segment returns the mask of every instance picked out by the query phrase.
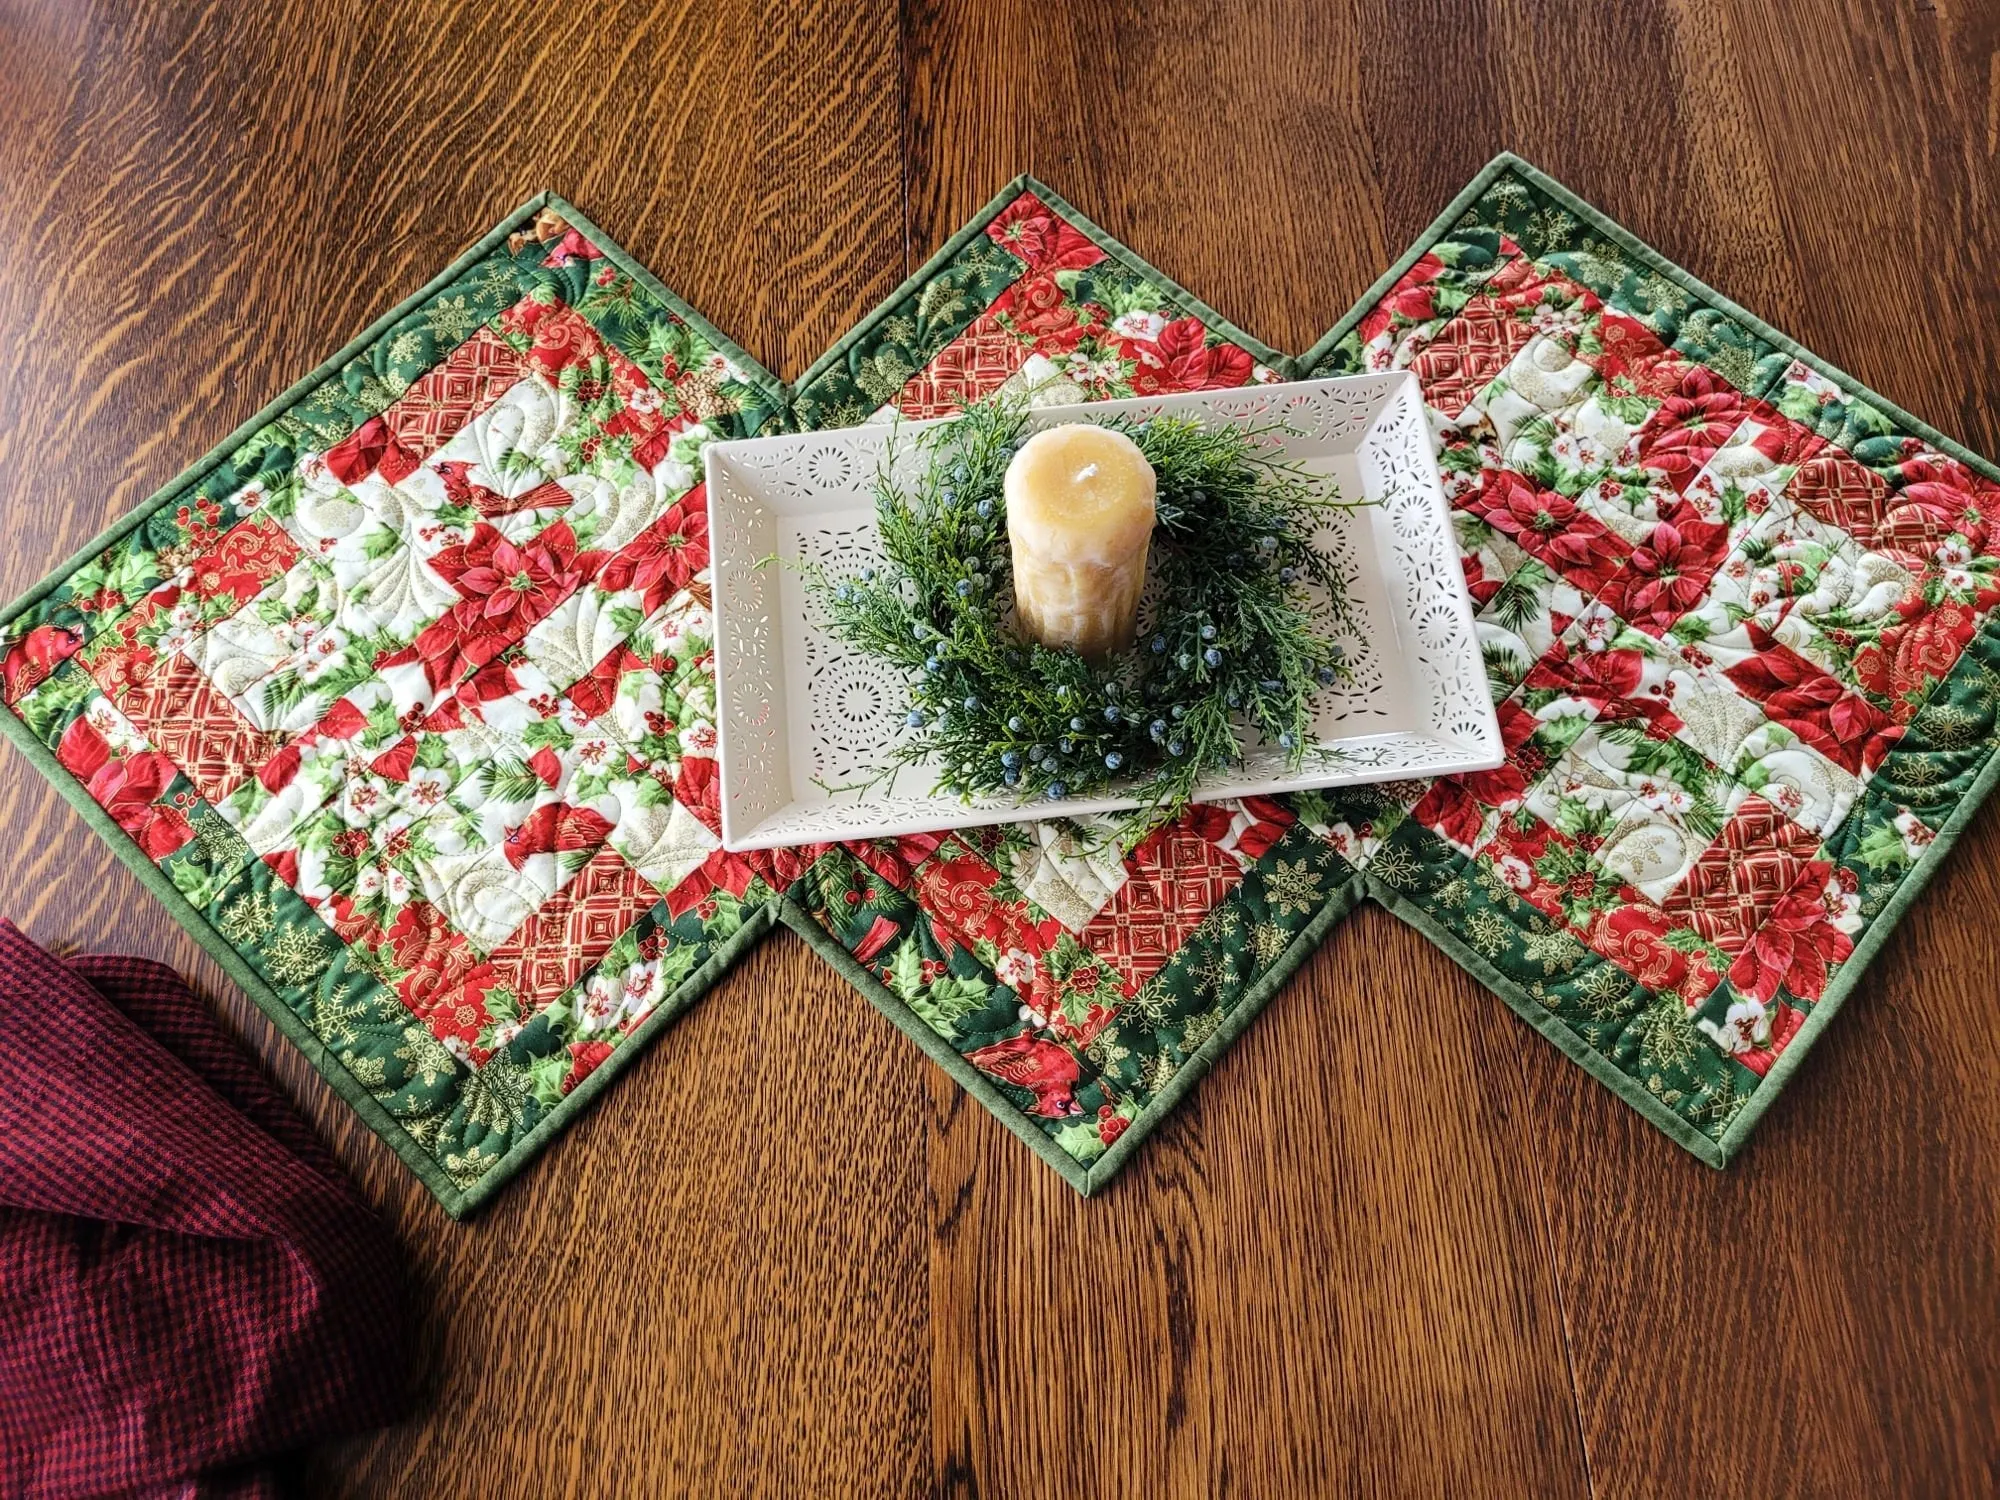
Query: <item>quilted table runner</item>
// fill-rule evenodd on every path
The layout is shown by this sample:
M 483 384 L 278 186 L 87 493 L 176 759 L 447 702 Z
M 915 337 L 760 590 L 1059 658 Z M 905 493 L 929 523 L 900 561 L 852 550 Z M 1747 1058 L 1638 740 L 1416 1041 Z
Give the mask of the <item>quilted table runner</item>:
M 1029 179 L 1018 180 L 856 330 L 787 389 L 557 198 L 538 198 L 0 616 L 0 725 L 456 1216 L 478 1206 L 773 925 L 787 923 L 1080 1191 L 1101 1186 L 1357 900 L 1369 895 L 1409 921 L 1685 1148 L 1719 1166 L 1738 1148 L 1994 780 L 2000 689 L 2000 472 L 1785 340 L 1512 156 L 1497 159 L 1313 352 L 1287 358 L 1234 328 Z M 720 850 L 702 444 L 717 438 L 939 413 L 1005 385 L 1091 400 L 1408 366 L 1428 401 L 1509 757 L 1500 769 L 1457 779 L 1199 807 L 1121 859 L 1051 823 L 739 856 Z

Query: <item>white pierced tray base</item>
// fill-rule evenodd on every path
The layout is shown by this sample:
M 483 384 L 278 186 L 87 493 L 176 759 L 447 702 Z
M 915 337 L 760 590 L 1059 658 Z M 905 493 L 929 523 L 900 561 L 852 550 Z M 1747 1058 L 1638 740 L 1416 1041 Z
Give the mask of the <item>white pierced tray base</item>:
M 940 794 L 930 767 L 916 763 L 885 779 L 880 773 L 907 739 L 908 687 L 898 670 L 835 639 L 807 597 L 800 564 L 817 564 L 838 579 L 877 561 L 873 486 L 883 463 L 913 464 L 913 422 L 710 444 L 704 449 L 713 565 L 724 845 L 739 850 L 1119 811 L 1137 804 L 1115 794 L 1050 801 Z M 1126 413 L 1191 415 L 1209 424 L 1285 422 L 1295 434 L 1273 436 L 1274 449 L 1373 505 L 1331 517 L 1314 541 L 1345 577 L 1349 609 L 1342 623 L 1322 598 L 1322 627 L 1343 644 L 1353 680 L 1319 694 L 1308 763 L 1289 775 L 1284 751 L 1251 740 L 1244 768 L 1203 783 L 1198 797 L 1209 800 L 1490 769 L 1501 763 L 1503 749 L 1416 380 L 1401 372 L 1035 410 L 1031 428 Z

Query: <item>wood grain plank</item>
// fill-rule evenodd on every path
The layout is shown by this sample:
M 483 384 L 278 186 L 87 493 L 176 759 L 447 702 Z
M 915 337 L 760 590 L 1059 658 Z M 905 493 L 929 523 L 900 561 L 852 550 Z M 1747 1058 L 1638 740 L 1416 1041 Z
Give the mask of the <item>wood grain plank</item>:
M 912 112 L 908 133 L 912 232 L 922 251 L 945 237 L 1015 173 L 1030 170 L 1226 316 L 1280 348 L 1302 349 L 1330 325 L 1403 246 L 1384 236 L 1377 195 L 1369 190 L 1369 152 L 1361 98 L 1351 81 L 1364 50 L 1364 34 L 1335 7 L 1221 5 L 1046 7 L 953 0 L 910 6 Z M 1455 189 L 1455 183 L 1423 215 L 1427 219 Z
M 1372 908 L 1349 921 L 1104 1197 L 1078 1204 L 969 1105 L 947 1107 L 933 1150 L 933 1403 L 935 1467 L 969 1495 L 1086 1489 L 1108 1472 L 1136 1493 L 1585 1493 L 1586 1483 L 1548 1244 L 1541 1233 L 1533 1161 L 1499 1120 L 1527 1114 L 1511 1017 L 1465 980 L 1440 994 L 1441 963 L 1421 940 Z M 935 244 L 1023 163 L 1134 248 L 1256 334 L 1303 349 L 1454 192 L 1416 203 L 1391 237 L 1370 193 L 1354 191 L 1373 120 L 1352 70 L 1372 34 L 1340 13 L 1130 5 L 1067 9 L 976 2 L 912 9 L 912 237 Z M 1465 177 L 1493 151 L 1468 139 Z
M 1596 1490 L 1606 1496 L 1671 1493 L 1985 1495 L 2000 1481 L 2000 1095 L 1992 1068 L 2000 1027 L 1989 998 L 2000 831 L 1990 810 L 1979 818 L 1746 1151 L 1725 1174 L 1697 1167 L 1551 1050 L 1525 1052 L 1538 1129 L 1566 1170 L 1547 1195 Z M 1999 19 L 1988 8 L 1814 4 L 1810 19 L 1747 2 L 1678 4 L 1664 46 L 1676 73 L 1707 79 L 1683 113 L 1692 176 L 1654 185 L 1620 212 L 1631 227 L 1828 358 L 1986 452 L 1997 446 L 1995 355 L 2000 325 L 1987 285 L 2000 247 L 2000 181 L 1983 127 Z M 1624 190 L 1570 172 L 1572 185 L 1607 202 Z
M 1490 998 L 1462 979 L 1439 994 L 1432 952 L 1414 933 L 1371 906 L 1308 964 L 1131 1167 L 1100 1196 L 1075 1201 L 966 1103 L 948 1105 L 933 1153 L 933 1415 L 938 1471 L 969 1495 L 1085 1490 L 1115 1474 L 1122 1492 L 1175 1494 L 1578 1494 L 1586 1490 L 1550 1270 L 1516 1130 L 1525 1115 L 1505 1024 L 1495 1025 Z M 1499 1085 L 1467 1090 L 1467 1073 Z
M 446 1304 L 437 1321 L 466 1341 L 430 1356 L 431 1404 L 426 1419 L 330 1455 L 329 1486 L 338 1492 L 508 1493 L 533 1455 L 531 1493 L 680 1493 L 689 1485 L 743 1494 L 905 1495 L 920 1481 L 926 1432 L 923 1313 L 881 1269 L 922 1259 L 920 1136 L 926 1066 L 797 939 L 782 933 L 733 973 L 472 1229 L 465 1249 L 417 1194 L 383 1181 Z M 399 19 L 361 79 L 387 93 L 410 74 L 438 80 L 436 91 L 351 136 L 356 217 L 385 214 L 414 276 L 450 252 L 432 239 L 439 224 L 482 221 L 542 182 L 578 202 L 633 254 L 766 364 L 788 377 L 904 274 L 896 142 L 898 58 L 885 4 L 783 12 L 740 5 L 664 7 L 611 19 L 585 8 L 545 26 L 516 26 L 518 7 L 479 7 L 451 26 L 416 13 Z M 531 1293 L 512 1339 L 489 1326 L 511 1286 Z M 435 136 L 412 181 L 398 180 L 411 127 Z M 479 1277 L 480 1242 L 506 1247 L 506 1283 Z M 801 1075 L 791 1066 L 804 1016 L 822 1063 Z M 526 1407 L 495 1408 L 495 1387 L 537 1393 Z M 463 124 L 437 132 L 428 122 L 453 99 Z
M 273 1069 L 409 1247 L 425 1306 L 415 1421 L 312 1455 L 296 1477 L 313 1493 L 378 1494 L 1983 1494 L 2000 1484 L 2000 1022 L 1989 1000 L 2000 829 L 1983 817 L 1735 1169 L 1701 1169 L 1389 917 L 1356 913 L 1106 1194 L 1080 1201 L 786 933 L 726 980 L 478 1222 L 456 1227 L 18 756 L 0 755 L 0 880 L 7 912 L 45 943 L 147 953 L 187 971 Z M 2000 16 L 1979 0 L 1534 4 L 1527 0 L 1039 7 L 985 0 L 516 6 L 4 0 L 0 24 L 0 469 L 10 501 L 0 591 L 11 595 L 174 473 L 533 189 L 560 190 L 770 367 L 794 375 L 1013 173 L 1030 168 L 1199 295 L 1280 348 L 1309 344 L 1497 148 L 1518 148 L 1741 301 L 1976 447 L 2000 449 L 2000 323 L 1986 285 L 2000 257 Z
M 313 289 L 324 227 L 317 205 L 337 162 L 347 51 L 337 25 L 321 46 L 296 47 L 283 17 L 218 5 L 172 7 L 27 3 L 6 8 L 0 212 L 17 237 L 0 278 L 0 471 L 7 475 L 9 545 L 0 556 L 0 593 L 13 597 L 203 452 L 354 331 L 328 317 Z M 0 793 L 7 914 L 43 943 L 132 951 L 170 963 L 222 1003 L 295 1097 L 333 1098 L 200 950 L 26 763 L 9 754 Z M 379 1150 L 349 1112 L 336 1108 L 328 1121 L 345 1145 Z M 227 56 L 240 74 L 216 67 Z

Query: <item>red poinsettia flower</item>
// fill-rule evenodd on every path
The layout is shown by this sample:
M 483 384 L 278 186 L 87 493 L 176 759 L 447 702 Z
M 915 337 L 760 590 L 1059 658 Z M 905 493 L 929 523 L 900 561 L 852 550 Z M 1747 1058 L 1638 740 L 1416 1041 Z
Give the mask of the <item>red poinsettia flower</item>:
M 1248 352 L 1228 342 L 1209 344 L 1205 327 L 1198 319 L 1191 316 L 1167 323 L 1153 343 L 1164 374 L 1162 389 L 1196 390 L 1230 388 L 1242 385 L 1250 379 L 1256 362 Z
M 1212 846 L 1219 846 L 1228 835 L 1232 825 L 1232 815 L 1217 803 L 1193 804 L 1175 819 L 1156 828 L 1129 853 L 1128 864 L 1131 870 L 1172 871 L 1184 861 L 1197 865 L 1209 863 Z
M 499 701 L 520 694 L 520 684 L 513 670 L 519 659 L 519 653 L 510 649 L 471 672 L 459 685 L 451 701 L 463 710 L 478 704 Z M 553 712 L 553 700 L 548 700 L 542 706 Z M 443 709 L 446 704 L 440 703 L 437 709 Z
M 995 243 L 1012 253 L 1036 271 L 1079 270 L 1087 268 L 1104 259 L 1106 254 L 1084 233 L 1055 214 L 1032 193 L 1022 193 L 987 226 L 986 232 Z
M 834 846 L 826 843 L 786 847 L 758 852 L 763 856 L 759 863 L 759 874 L 775 891 L 783 892 Z
M 483 600 L 480 615 L 487 621 L 520 622 L 520 632 L 547 615 L 582 581 L 589 568 L 580 564 L 574 535 L 566 520 L 556 522 L 529 543 L 517 547 L 484 523 L 475 532 L 475 542 L 466 545 L 465 567 L 451 580 L 463 598 Z
M 1868 542 L 1915 572 L 1930 566 L 1940 545 L 1953 534 L 1964 537 L 1973 553 L 1989 553 L 2000 536 L 2000 488 L 1957 463 L 1928 453 L 1897 466 L 1893 490 L 1884 502 L 1884 514 Z
M 714 910 L 710 899 L 716 890 L 724 890 L 740 899 L 759 875 L 753 856 L 717 849 L 710 854 L 704 863 L 668 892 L 664 898 L 670 913 L 675 918 L 707 906 L 704 917 Z
M 108 744 L 86 718 L 78 718 L 67 729 L 57 747 L 58 762 L 83 784 L 91 797 L 154 860 L 164 859 L 195 836 L 185 813 L 179 807 L 154 805 L 177 774 L 175 765 L 158 751 L 146 751 L 115 759 Z
M 573 1090 L 612 1054 L 614 1047 L 612 1043 L 599 1040 L 571 1043 L 568 1049 L 572 1060 L 571 1067 L 561 1086 L 561 1092 L 567 1094 Z
M 557 521 L 528 543 L 516 545 L 483 521 L 468 541 L 441 550 L 429 564 L 461 594 L 460 601 L 418 635 L 411 645 L 378 659 L 378 668 L 420 662 L 432 688 L 442 688 L 497 658 L 599 571 L 604 561 L 602 552 L 579 551 L 568 521 Z
M 1477 841 L 1487 808 L 1507 809 L 1516 805 L 1528 794 L 1530 766 L 1538 770 L 1540 757 L 1527 748 L 1539 721 L 1518 702 L 1510 698 L 1499 705 L 1498 713 L 1507 760 L 1492 770 L 1440 778 L 1433 781 L 1411 813 L 1418 822 L 1469 852 Z
M 1365 315 L 1359 327 L 1359 336 L 1363 345 L 1371 342 L 1398 320 L 1411 323 L 1427 321 L 1437 315 L 1434 283 L 1447 268 L 1435 254 L 1427 253 L 1403 276 L 1383 299 Z
M 4 700 L 10 705 L 17 703 L 50 675 L 61 662 L 74 655 L 83 643 L 82 631 L 67 625 L 45 624 L 35 628 L 7 649 L 4 660 L 0 660 L 0 684 L 4 684 Z
M 1774 465 L 1799 466 L 1826 446 L 1826 440 L 1783 415 L 1766 410 L 1758 416 L 1758 429 L 1750 444 Z
M 262 855 L 262 860 L 273 873 L 287 885 L 296 889 L 300 878 L 298 854 L 296 850 L 287 848 Z
M 1254 861 L 1262 858 L 1296 821 L 1296 815 L 1284 804 L 1270 797 L 1249 797 L 1242 800 L 1241 809 L 1252 821 L 1237 834 L 1234 848 L 1239 858 Z
M 1484 607 L 1504 586 L 1504 579 L 1486 578 L 1483 561 L 1478 553 L 1464 555 L 1463 568 L 1469 593 L 1476 609 Z
M 1610 580 L 1628 549 L 1622 540 L 1559 493 L 1539 487 L 1532 480 L 1510 470 L 1494 468 L 1482 472 L 1480 492 L 1471 506 L 1490 523 L 1543 561 L 1563 569 L 1571 578 L 1592 580 L 1592 590 Z
M 1840 889 L 1831 863 L 1813 860 L 1736 957 L 1728 976 L 1737 991 L 1761 1004 L 1769 1004 L 1782 984 L 1802 999 L 1817 1000 L 1824 994 L 1829 969 L 1852 954 L 1853 939 L 1837 925 L 1828 892 Z
M 365 712 L 349 697 L 344 696 L 333 703 L 321 717 L 308 736 L 301 736 L 301 743 L 310 738 L 333 741 L 349 740 L 367 728 L 369 721 Z
M 567 695 L 578 711 L 593 718 L 606 713 L 615 702 L 623 675 L 628 671 L 643 669 L 648 665 L 647 660 L 622 643 L 605 654 L 589 674 L 570 687 Z
M 1725 676 L 1763 706 L 1766 715 L 1854 774 L 1874 765 L 1902 731 L 1887 715 L 1801 655 L 1778 643 L 1769 631 L 1752 621 L 1745 623 L 1755 654 L 1725 669 Z
M 1677 491 L 1684 488 L 1749 414 L 1748 398 L 1705 366 L 1689 366 L 1676 392 L 1666 398 L 1639 433 L 1639 464 L 1666 477 Z
M 1532 690 L 1557 692 L 1589 704 L 1606 720 L 1645 719 L 1657 732 L 1672 733 L 1683 723 L 1673 711 L 1671 700 L 1657 687 L 1644 690 L 1646 657 L 1636 648 L 1593 648 L 1587 643 L 1573 650 L 1567 641 L 1561 641 L 1532 668 L 1523 684 Z
M 1490 523 L 1500 530 L 1525 541 L 1559 536 L 1577 514 L 1574 503 L 1556 492 L 1544 490 L 1527 477 L 1508 469 L 1489 469 L 1483 473 L 1479 504 Z
M 908 891 L 918 869 L 935 854 L 943 841 L 945 835 L 926 833 L 874 840 L 844 842 L 839 846 L 859 860 L 890 886 Z
M 632 589 L 643 590 L 643 610 L 650 615 L 693 579 L 708 563 L 708 524 L 705 485 L 698 484 L 670 510 L 607 563 L 598 576 L 598 585 L 608 593 Z
M 1604 596 L 1604 602 L 1625 620 L 1660 635 L 1700 603 L 1728 547 L 1728 529 L 1724 524 L 1702 521 L 1689 505 L 1676 506 L 1676 519 L 1659 521 L 1645 540 L 1627 556 L 1625 566 Z
M 686 755 L 679 762 L 674 785 L 674 796 L 713 833 L 720 837 L 720 789 L 718 764 L 711 756 Z

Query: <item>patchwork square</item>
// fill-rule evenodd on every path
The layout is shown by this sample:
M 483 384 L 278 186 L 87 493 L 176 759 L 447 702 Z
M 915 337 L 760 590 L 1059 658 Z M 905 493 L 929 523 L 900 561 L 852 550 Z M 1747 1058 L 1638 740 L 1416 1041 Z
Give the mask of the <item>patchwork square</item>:
M 1791 890 L 1820 842 L 1811 832 L 1792 821 L 1767 800 L 1753 795 L 1742 800 L 1731 814 L 1718 839 L 1699 856 L 1683 881 L 1659 903 L 1666 913 L 1680 917 L 1711 942 L 1729 952 L 1740 948 L 1764 921 L 1779 900 Z
M 1533 337 L 1532 327 L 1516 317 L 1497 298 L 1482 296 L 1473 300 L 1429 340 L 1410 366 L 1420 383 L 1427 404 L 1446 418 L 1457 419 Z
M 1222 848 L 1216 837 L 1221 830 L 1213 820 L 1197 812 L 1153 834 L 1126 862 L 1126 877 L 1111 900 L 1078 935 L 1086 948 L 1109 959 L 1134 989 L 1161 969 L 1243 878 L 1243 867 Z
M 286 741 L 283 735 L 252 725 L 188 656 L 176 654 L 143 682 L 127 689 L 119 701 L 124 715 L 177 766 L 204 798 L 218 802 L 236 788 L 249 774 L 266 763 Z
M 1001 387 L 1036 351 L 1002 323 L 998 312 L 988 312 L 948 345 L 905 385 L 894 403 L 903 416 L 921 419 L 947 415 Z
M 403 449 L 421 459 L 427 457 L 519 381 L 524 367 L 520 355 L 491 328 L 481 328 L 436 368 L 422 377 L 383 415 L 390 434 Z
M 1860 976 L 1854 958 L 1874 925 L 1894 922 L 1974 806 L 2000 727 L 2000 472 L 1737 311 L 1522 162 L 1499 158 L 1374 299 L 1297 360 L 1228 325 L 1041 186 L 1023 178 L 788 390 L 564 204 L 538 197 L 302 386 L 0 619 L 0 724 L 216 954 L 244 958 L 253 996 L 457 1216 L 482 1204 L 655 1035 L 779 921 L 798 931 L 1084 1193 L 1105 1182 L 1338 917 L 1365 894 L 1414 922 L 1680 1144 L 1720 1166 Z M 1479 775 L 1201 807 L 1129 850 L 1108 823 L 1054 823 L 742 854 L 722 850 L 703 445 L 718 438 L 945 412 L 999 389 L 1039 402 L 1103 399 L 1397 368 L 1415 371 L 1431 416 L 1507 758 Z M 867 1113 L 828 1081 L 814 1106 Z
M 531 1014 L 559 997 L 601 959 L 615 941 L 660 900 L 660 893 L 614 850 L 601 847 L 575 876 L 486 957 L 501 982 L 512 986 L 522 1011 Z

